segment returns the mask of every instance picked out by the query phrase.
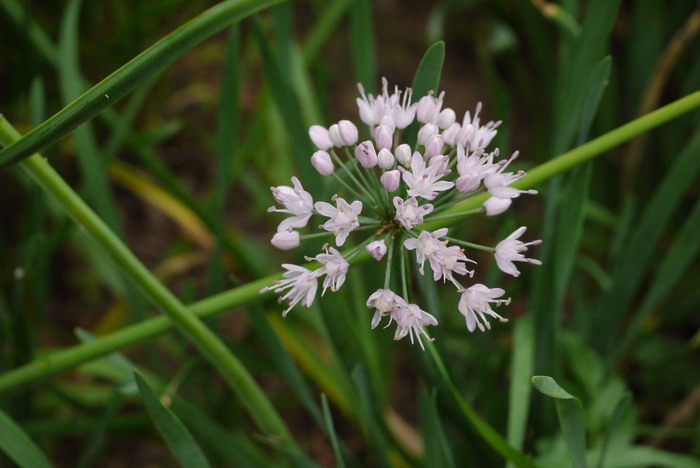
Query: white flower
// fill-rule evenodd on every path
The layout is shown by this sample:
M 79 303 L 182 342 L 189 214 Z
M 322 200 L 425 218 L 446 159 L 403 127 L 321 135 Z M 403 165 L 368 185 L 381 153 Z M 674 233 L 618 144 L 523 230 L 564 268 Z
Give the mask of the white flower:
M 282 231 L 276 233 L 271 240 L 271 244 L 277 248 L 281 250 L 288 250 L 292 249 L 296 247 L 300 244 L 300 234 L 296 231 Z
M 497 244 L 495 250 L 495 257 L 497 265 L 502 271 L 516 277 L 520 275 L 519 271 L 513 262 L 518 261 L 530 263 L 536 265 L 542 265 L 541 261 L 534 259 L 527 258 L 520 252 L 525 252 L 530 245 L 537 245 L 541 244 L 542 240 L 536 240 L 528 243 L 524 243 L 518 240 L 526 230 L 526 227 L 520 227 L 505 239 Z
M 289 289 L 285 295 L 278 299 L 279 302 L 289 299 L 289 306 L 282 314 L 284 317 L 299 301 L 303 306 L 310 307 L 314 301 L 318 286 L 317 278 L 317 274 L 303 267 L 292 264 L 281 264 L 287 270 L 283 275 L 284 279 L 275 281 L 273 286 L 263 288 L 259 293 L 264 293 L 273 289 L 275 293 L 280 293 L 285 290 Z
M 397 327 L 394 339 L 399 340 L 408 335 L 413 345 L 414 343 L 414 337 L 419 343 L 422 349 L 425 349 L 421 338 L 421 334 L 428 338 L 429 343 L 433 341 L 424 329 L 425 326 L 431 325 L 436 326 L 438 323 L 434 316 L 424 311 L 417 304 L 408 304 L 402 300 L 400 301 L 390 315 L 397 322 Z
M 409 186 L 408 195 L 412 197 L 421 197 L 429 200 L 433 200 L 439 192 L 447 190 L 454 186 L 454 182 L 442 181 L 438 180 L 445 175 L 445 169 L 442 164 L 432 164 L 427 167 L 422 157 L 419 153 L 414 153 L 411 162 L 411 172 L 404 170 L 402 175 L 404 182 Z M 441 174 L 437 173 L 444 172 Z
M 457 144 L 468 147 L 472 150 L 482 149 L 489 145 L 497 133 L 496 129 L 500 126 L 501 121 L 496 122 L 490 121 L 485 126 L 480 126 L 479 114 L 482 106 L 480 102 L 477 105 L 473 119 L 469 111 L 466 112 L 461 126 L 454 139 L 455 144 Z
M 385 170 L 390 169 L 393 167 L 395 159 L 390 150 L 386 148 L 382 148 L 379 152 L 377 157 L 378 161 L 378 164 L 380 168 Z
M 323 285 L 322 297 L 329 286 L 332 292 L 336 292 L 344 283 L 349 266 L 349 263 L 345 260 L 337 249 L 330 247 L 330 249 L 326 248 L 326 253 L 322 253 L 311 259 L 307 259 L 308 261 L 315 260 L 324 265 L 316 271 L 317 276 L 326 275 Z
M 389 94 L 388 89 L 388 81 L 382 77 L 382 94 L 375 98 L 372 94 L 366 95 L 363 86 L 358 83 L 358 87 L 361 97 L 356 99 L 360 114 L 361 120 L 366 124 L 372 127 L 379 124 L 388 117 L 393 121 L 392 125 L 400 129 L 405 128 L 413 122 L 416 112 L 416 104 L 411 104 L 412 90 L 408 87 L 403 94 L 395 86 L 393 94 Z
M 374 139 L 377 145 L 380 150 L 385 148 L 387 149 L 392 147 L 393 143 L 393 129 L 387 125 L 383 124 L 376 127 L 373 133 Z
M 451 281 L 458 288 L 462 288 L 453 276 L 453 272 L 462 275 L 468 274 L 473 275 L 473 271 L 467 270 L 465 262 L 477 263 L 466 257 L 463 250 L 457 246 L 447 246 L 441 244 L 441 247 L 431 253 L 427 257 L 434 274 L 433 275 L 435 282 L 442 278 L 443 282 L 447 280 Z
M 384 239 L 380 239 L 382 240 L 377 240 L 370 243 L 365 247 L 366 249 L 375 260 L 379 261 L 383 258 L 387 251 L 387 247 Z
M 322 215 L 332 218 L 319 227 L 331 232 L 336 236 L 336 246 L 342 246 L 351 231 L 359 226 L 358 216 L 362 210 L 362 201 L 353 201 L 350 205 L 343 198 L 336 198 L 337 208 L 325 202 L 316 202 L 315 207 L 317 212 Z
M 406 302 L 389 289 L 379 289 L 370 295 L 366 303 L 367 307 L 376 309 L 376 310 L 371 323 L 371 328 L 374 329 L 379 323 L 384 315 L 390 314 L 399 303 L 404 303 Z M 389 323 L 391 323 L 391 318 Z
M 273 206 L 268 209 L 268 212 L 275 212 L 288 213 L 294 215 L 280 222 L 278 228 L 278 232 L 285 231 L 289 231 L 295 228 L 301 228 L 305 227 L 309 220 L 313 211 L 313 200 L 310 194 L 304 190 L 300 182 L 296 177 L 292 177 L 294 188 L 286 186 L 270 187 L 276 201 L 285 207 L 280 209 Z
M 518 156 L 519 152 L 516 151 L 513 155 L 494 172 L 487 174 L 484 178 L 484 184 L 489 193 L 495 197 L 505 199 L 511 199 L 519 197 L 521 193 L 536 194 L 537 190 L 521 190 L 508 186 L 512 183 L 522 178 L 527 174 L 523 171 L 519 171 L 516 173 L 508 172 L 504 172 L 505 168 Z
M 486 329 L 490 329 L 490 324 L 485 315 L 489 315 L 503 322 L 509 321 L 492 310 L 489 303 L 495 303 L 497 306 L 503 304 L 510 304 L 510 299 L 496 299 L 506 292 L 500 288 L 489 288 L 482 284 L 478 283 L 465 290 L 462 294 L 458 306 L 459 311 L 465 316 L 467 327 L 470 332 L 474 331 L 477 326 L 482 332 Z
M 444 247 L 445 241 L 440 241 L 439 238 L 445 236 L 448 231 L 447 227 L 431 232 L 425 231 L 421 231 L 418 238 L 411 238 L 404 240 L 404 247 L 409 250 L 416 250 L 416 255 L 417 261 L 420 265 L 419 273 L 424 274 L 424 261 L 436 253 L 440 248 Z
M 425 221 L 423 217 L 432 212 L 434 208 L 432 204 L 426 204 L 419 206 L 416 198 L 410 198 L 405 201 L 398 196 L 393 198 L 393 203 L 396 209 L 396 213 L 395 217 L 405 228 L 410 229 L 415 225 L 421 224 Z
M 404 143 L 400 145 L 395 149 L 394 153 L 396 158 L 400 164 L 406 167 L 410 165 L 412 154 L 411 149 L 409 145 Z

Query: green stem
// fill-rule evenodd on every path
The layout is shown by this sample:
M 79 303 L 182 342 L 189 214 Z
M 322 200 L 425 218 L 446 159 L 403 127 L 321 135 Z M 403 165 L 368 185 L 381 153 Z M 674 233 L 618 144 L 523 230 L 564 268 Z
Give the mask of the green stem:
M 393 257 L 394 247 L 395 241 L 390 238 L 389 243 L 387 257 L 387 263 L 385 273 L 384 289 L 389 289 L 390 287 L 391 273 L 391 269 Z
M 455 238 L 445 236 L 444 238 L 454 243 L 475 249 L 492 253 L 494 253 L 496 249 L 495 248 L 472 243 Z
M 229 350 L 224 343 L 166 288 L 163 284 L 158 281 L 109 228 L 54 170 L 42 156 L 35 154 L 23 161 L 20 166 L 46 193 L 64 207 L 77 223 L 86 229 L 126 273 L 129 279 L 138 285 L 149 299 L 177 325 L 186 337 L 196 344 L 217 370 L 219 370 L 260 428 L 271 436 L 282 439 L 285 444 L 293 445 L 291 435 L 269 400 L 242 364 Z M 0 143 L 6 145 L 19 139 L 20 135 L 4 117 L 0 116 Z
M 407 280 L 407 267 L 406 263 L 407 249 L 401 249 L 400 267 L 401 273 L 402 292 L 404 300 L 409 303 Z
M 437 216 L 430 216 L 425 222 L 430 222 L 438 220 L 446 219 L 458 216 L 467 216 L 484 212 L 484 209 L 480 207 L 476 209 L 460 212 L 453 213 Z
M 67 349 L 47 354 L 24 365 L 0 375 L 0 392 L 18 387 L 120 350 L 149 340 L 172 329 L 174 324 L 165 317 L 160 316 L 129 326 L 104 336 L 93 342 L 81 344 Z M 700 106 L 700 91 L 692 94 L 648 114 L 562 155 L 534 169 L 524 178 L 516 182 L 517 187 L 523 189 L 529 188 L 594 157 L 646 131 L 694 109 Z M 191 312 L 201 318 L 210 317 L 264 297 L 258 292 L 263 286 L 268 286 L 282 275 L 278 273 L 212 296 L 188 306 Z M 467 199 L 453 209 L 457 212 L 479 208 L 489 195 L 483 194 Z M 426 230 L 434 230 L 451 224 L 442 220 L 425 224 L 420 227 Z M 364 252 L 353 259 L 353 264 L 369 259 L 370 255 Z
M 531 188 L 536 185 L 606 152 L 615 147 L 645 132 L 684 114 L 700 107 L 700 90 L 632 121 L 542 164 L 528 172 L 527 176 L 513 183 L 512 187 L 523 190 Z M 468 198 L 446 211 L 451 212 L 458 212 L 471 210 L 482 206 L 489 197 L 488 193 L 481 194 Z M 451 222 L 431 222 L 422 225 L 424 230 L 433 230 L 451 224 Z

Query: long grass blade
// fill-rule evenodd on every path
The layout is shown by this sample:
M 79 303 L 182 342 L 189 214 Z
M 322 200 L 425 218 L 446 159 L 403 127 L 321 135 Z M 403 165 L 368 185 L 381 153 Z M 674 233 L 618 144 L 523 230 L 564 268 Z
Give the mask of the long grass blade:
M 586 447 L 585 426 L 583 416 L 583 410 L 580 401 L 558 385 L 554 379 L 548 376 L 534 376 L 531 383 L 542 393 L 555 399 L 556 407 L 563 433 L 571 459 L 575 468 L 584 468 L 587 466 L 586 455 Z
M 199 43 L 233 23 L 238 21 L 276 3 L 281 0 L 227 0 L 207 10 L 159 41 L 93 87 L 45 122 L 17 141 L 0 152 L 0 168 L 6 167 L 42 150 L 62 138 L 76 128 L 119 100 L 141 83 L 174 61 Z
M 0 449 L 22 468 L 51 468 L 52 466 L 46 456 L 21 428 L 4 412 L 0 409 Z
M 171 452 L 184 468 L 211 468 L 205 455 L 189 431 L 175 414 L 168 408 L 164 406 L 140 373 L 135 370 L 134 377 L 138 385 L 142 400 L 154 424 L 168 446 Z

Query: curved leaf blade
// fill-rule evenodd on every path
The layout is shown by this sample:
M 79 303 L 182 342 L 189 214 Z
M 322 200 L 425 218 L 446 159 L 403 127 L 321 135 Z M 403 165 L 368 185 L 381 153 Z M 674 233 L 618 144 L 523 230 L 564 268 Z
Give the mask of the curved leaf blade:
M 52 465 L 41 450 L 30 438 L 7 414 L 0 410 L 0 448 L 5 454 L 22 468 L 51 468 Z
M 188 468 L 211 468 L 208 460 L 191 434 L 178 417 L 169 409 L 163 406 L 141 374 L 135 370 L 134 377 L 138 385 L 142 400 L 152 420 L 168 446 L 171 452 L 182 466 Z

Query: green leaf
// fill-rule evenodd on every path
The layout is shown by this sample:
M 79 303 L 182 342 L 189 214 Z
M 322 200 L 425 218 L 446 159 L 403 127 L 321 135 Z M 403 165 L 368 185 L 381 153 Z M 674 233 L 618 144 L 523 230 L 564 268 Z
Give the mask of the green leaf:
M 511 381 L 509 389 L 509 400 L 507 440 L 516 449 L 522 449 L 525 436 L 530 405 L 531 389 L 530 379 L 534 371 L 534 357 L 535 341 L 534 318 L 531 313 L 515 322 L 514 327 L 514 342 L 512 352 L 512 366 Z
M 210 468 L 210 464 L 201 449 L 188 430 L 180 420 L 170 409 L 163 406 L 148 384 L 139 372 L 135 371 L 134 376 L 139 388 L 143 402 L 152 420 L 168 446 L 171 452 L 184 468 Z
M 330 438 L 336 461 L 336 466 L 339 468 L 345 468 L 345 462 L 342 456 L 338 439 L 334 426 L 330 409 L 326 395 L 322 393 L 321 396 L 324 419 L 326 427 L 326 431 Z
M 605 468 L 605 460 L 608 448 L 613 438 L 614 431 L 631 405 L 632 401 L 632 395 L 630 392 L 626 392 L 619 401 L 613 413 L 601 447 L 597 468 Z
M 204 40 L 230 25 L 264 8 L 279 2 L 279 0 L 227 0 L 207 10 L 159 41 L 103 80 L 45 122 L 5 149 L 0 154 L 0 168 L 4 168 L 46 148 L 126 95 L 142 82 L 171 63 Z
M 350 16 L 350 40 L 352 48 L 352 62 L 356 80 L 363 85 L 367 92 L 373 92 L 376 82 L 376 60 L 375 43 L 373 27 L 372 8 L 372 3 L 368 0 L 354 0 L 351 5 Z
M 437 409 L 437 390 L 433 389 L 429 394 L 424 387 L 421 386 L 419 396 L 419 408 L 421 428 L 425 445 L 425 456 L 426 466 L 433 466 L 447 468 L 455 468 L 455 463 L 441 420 L 441 416 Z
M 582 407 L 580 401 L 558 385 L 554 379 L 548 376 L 534 376 L 531 383 L 542 393 L 556 399 L 555 403 L 560 423 L 566 444 L 572 461 L 575 468 L 585 468 L 587 465 L 586 454 L 586 441 L 585 426 Z
M 262 54 L 264 71 L 269 84 L 270 90 L 290 141 L 295 162 L 301 178 L 304 182 L 304 186 L 314 195 L 318 188 L 322 186 L 320 176 L 308 161 L 314 150 L 306 128 L 301 117 L 301 112 L 292 86 L 291 79 L 282 66 L 279 53 L 274 50 L 266 37 L 259 19 L 255 18 L 253 22 L 253 28 L 254 36 Z
M 445 56 L 445 42 L 439 41 L 430 46 L 424 55 L 418 66 L 412 83 L 413 97 L 415 100 L 419 99 L 430 91 L 437 92 L 439 84 Z M 406 130 L 404 141 L 412 147 L 415 145 L 419 125 L 418 122 L 413 122 Z
M 10 458 L 22 468 L 50 468 L 52 465 L 41 450 L 29 437 L 7 414 L 0 410 L 0 449 Z

